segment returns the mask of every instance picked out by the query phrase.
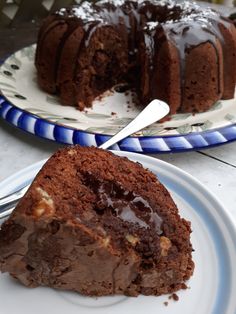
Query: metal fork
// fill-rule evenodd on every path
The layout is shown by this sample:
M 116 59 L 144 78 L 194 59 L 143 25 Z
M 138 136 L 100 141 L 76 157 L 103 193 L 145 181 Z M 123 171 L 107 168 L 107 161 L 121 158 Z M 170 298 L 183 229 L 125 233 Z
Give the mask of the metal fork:
M 134 120 L 133 120 L 126 126 L 107 141 L 102 144 L 99 148 L 106 149 L 125 138 L 136 132 L 137 132 L 159 120 L 160 120 L 168 114 L 170 109 L 168 105 L 164 102 L 159 100 L 154 100 L 148 104 L 136 117 Z M 30 185 L 28 185 L 6 196 L 0 198 L 0 219 L 4 218 L 11 214 L 15 207 L 17 203 L 24 195 L 28 189 Z

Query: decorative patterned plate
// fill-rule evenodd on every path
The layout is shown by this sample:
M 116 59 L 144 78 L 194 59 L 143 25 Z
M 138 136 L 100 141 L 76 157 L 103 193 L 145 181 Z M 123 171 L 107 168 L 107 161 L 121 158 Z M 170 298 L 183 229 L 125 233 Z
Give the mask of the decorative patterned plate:
M 236 229 L 226 211 L 213 195 L 209 192 L 194 178 L 183 171 L 165 162 L 143 155 L 126 152 L 115 152 L 119 155 L 125 156 L 134 161 L 142 163 L 145 168 L 149 168 L 153 173 L 157 174 L 162 183 L 167 187 L 178 206 L 182 216 L 191 221 L 193 231 L 191 238 L 194 250 L 193 257 L 195 264 L 194 274 L 188 283 L 189 289 L 178 291 L 179 301 L 168 300 L 168 296 L 155 297 L 140 296 L 136 298 L 132 297 L 118 296 L 94 298 L 84 297 L 76 293 L 56 290 L 44 287 L 30 289 L 23 286 L 14 280 L 7 274 L 0 274 L 1 314 L 13 313 L 36 314 L 43 313 L 62 314 L 66 313 L 101 314 L 115 314 L 128 313 L 143 314 L 147 313 L 152 314 L 180 314 L 184 313 L 191 314 L 236 314 L 236 300 L 235 296 L 236 286 Z M 13 191 L 32 180 L 45 161 L 42 161 L 17 173 L 0 183 L 1 196 Z M 169 302 L 166 307 L 163 302 Z
M 0 87 L 3 96 L 0 96 L 0 116 L 12 124 L 35 135 L 59 142 L 69 144 L 93 145 L 97 146 L 101 144 L 123 127 L 141 110 L 134 106 L 132 101 L 135 96 L 131 91 L 121 93 L 114 90 L 107 92 L 102 99 L 95 101 L 93 108 L 82 112 L 72 107 L 62 106 L 57 97 L 47 94 L 39 89 L 36 80 L 36 72 L 34 64 L 35 45 L 25 48 L 11 55 L 2 65 L 0 69 Z M 113 146 L 113 149 L 148 153 L 173 152 L 204 148 L 236 140 L 236 99 L 225 101 L 220 101 L 214 104 L 210 111 L 196 115 L 186 114 L 179 114 L 173 115 L 170 121 L 155 124 Z

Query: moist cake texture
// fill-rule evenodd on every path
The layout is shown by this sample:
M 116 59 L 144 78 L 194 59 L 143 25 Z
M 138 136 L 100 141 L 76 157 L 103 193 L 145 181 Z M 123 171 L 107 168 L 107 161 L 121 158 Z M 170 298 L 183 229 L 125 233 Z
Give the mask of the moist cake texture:
M 60 289 L 76 291 L 84 295 L 95 296 L 122 294 L 131 296 L 144 295 L 159 295 L 176 291 L 185 287 L 185 283 L 193 273 L 192 248 L 190 241 L 190 223 L 179 216 L 178 210 L 168 191 L 157 179 L 155 175 L 138 164 L 127 159 L 116 156 L 110 152 L 95 148 L 84 148 L 77 146 L 63 149 L 52 156 L 36 177 L 30 188 L 8 220 L 2 226 L 0 232 L 0 271 L 9 273 L 25 285 L 30 287 L 47 286 Z

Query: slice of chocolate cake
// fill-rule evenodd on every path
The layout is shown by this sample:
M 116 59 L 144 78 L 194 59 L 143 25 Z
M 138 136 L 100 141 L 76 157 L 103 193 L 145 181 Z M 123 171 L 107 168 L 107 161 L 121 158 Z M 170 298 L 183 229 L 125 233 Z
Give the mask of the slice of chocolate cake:
M 185 286 L 184 282 L 189 279 L 193 272 L 194 266 L 191 255 L 192 251 L 190 240 L 190 223 L 180 217 L 176 206 L 167 190 L 157 179 L 155 175 L 138 164 L 117 156 L 107 151 L 95 148 L 84 148 L 78 146 L 62 149 L 53 155 L 38 174 L 25 196 L 20 202 L 11 216 L 2 226 L 0 232 L 0 271 L 8 272 L 26 286 L 35 287 L 41 285 L 62 289 L 73 290 L 85 295 L 96 296 L 119 294 L 134 296 L 139 294 L 150 295 L 158 295 L 175 291 Z

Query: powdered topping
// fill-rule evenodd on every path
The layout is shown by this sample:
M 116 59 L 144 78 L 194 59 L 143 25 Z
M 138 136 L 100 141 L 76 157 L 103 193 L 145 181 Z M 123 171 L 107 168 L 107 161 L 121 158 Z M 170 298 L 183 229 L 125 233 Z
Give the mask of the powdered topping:
M 149 29 L 147 30 L 151 31 L 153 30 L 156 29 L 156 27 L 161 23 L 157 22 L 147 22 L 145 28 L 145 29 Z
M 150 2 L 156 5 L 164 6 L 173 7 L 176 5 L 176 2 L 171 0 L 153 0 Z M 107 4 L 107 3 L 112 4 L 118 6 L 120 6 L 126 3 L 128 1 L 126 0 L 101 0 L 96 3 Z M 147 0 L 129 0 L 129 2 L 133 2 L 138 4 L 139 5 L 147 2 Z
M 163 21 L 156 22 L 156 18 L 154 21 L 150 21 L 145 25 L 145 29 L 152 30 L 156 28 L 159 23 L 166 24 L 170 24 L 180 22 L 186 23 L 192 21 L 196 21 L 204 24 L 209 23 L 209 17 L 215 18 L 219 14 L 215 12 L 210 8 L 202 8 L 194 2 L 185 1 L 182 3 L 178 3 L 172 0 L 153 0 L 149 2 L 157 7 L 162 7 L 167 9 L 167 11 L 163 13 L 164 15 Z M 56 12 L 56 14 L 69 17 L 76 17 L 81 19 L 85 22 L 94 22 L 92 21 L 106 22 L 106 16 L 104 14 L 108 8 L 101 6 L 107 4 L 113 5 L 117 7 L 121 7 L 128 1 L 124 0 L 101 0 L 95 4 L 86 1 L 81 3 L 80 5 L 74 6 L 69 9 L 63 8 Z M 130 3 L 138 4 L 139 8 L 146 5 L 147 0 L 129 0 Z
M 97 3 L 99 4 L 109 4 L 117 6 L 115 7 L 119 6 L 118 7 L 123 5 L 126 1 L 127 0 L 102 0 Z
M 175 2 L 176 1 L 169 0 L 154 0 L 150 2 L 153 3 L 155 5 L 165 7 L 169 9 L 171 9 L 175 7 L 177 6 L 175 5 L 179 6 L 180 5 Z M 146 1 L 144 0 L 139 0 L 138 3 L 141 4 Z
M 66 12 L 66 8 L 62 8 L 58 11 L 56 11 L 56 14 L 59 15 L 63 16 Z
M 84 22 L 103 21 L 103 20 L 99 14 L 94 8 L 94 6 L 92 3 L 88 2 L 83 2 L 82 4 L 78 6 L 74 6 L 68 9 L 63 8 L 56 12 L 56 14 L 64 16 L 66 15 L 68 18 L 72 18 L 74 17 L 82 19 Z
M 182 11 L 183 10 L 180 17 L 175 19 L 171 19 L 166 21 L 165 24 L 171 24 L 177 22 L 187 22 L 196 21 L 200 23 L 209 23 L 209 18 L 213 18 L 218 16 L 218 13 L 213 11 L 211 8 L 208 8 L 204 9 L 204 10 L 197 5 L 193 3 L 193 5 L 188 5 L 186 4 L 181 7 Z
M 153 0 L 152 4 L 153 3 L 160 7 L 160 6 L 164 6 L 163 7 L 168 10 L 164 10 L 162 16 L 162 20 L 156 21 L 150 21 L 146 23 L 144 29 L 151 31 L 156 29 L 159 24 L 167 24 L 180 23 L 178 22 L 184 23 L 188 23 L 192 21 L 196 22 L 200 24 L 207 24 L 211 23 L 211 19 L 213 19 L 218 16 L 218 12 L 213 11 L 210 7 L 202 9 L 200 6 L 195 3 L 191 3 L 187 1 L 182 3 L 177 3 L 173 1 L 167 1 L 163 0 L 159 1 Z

